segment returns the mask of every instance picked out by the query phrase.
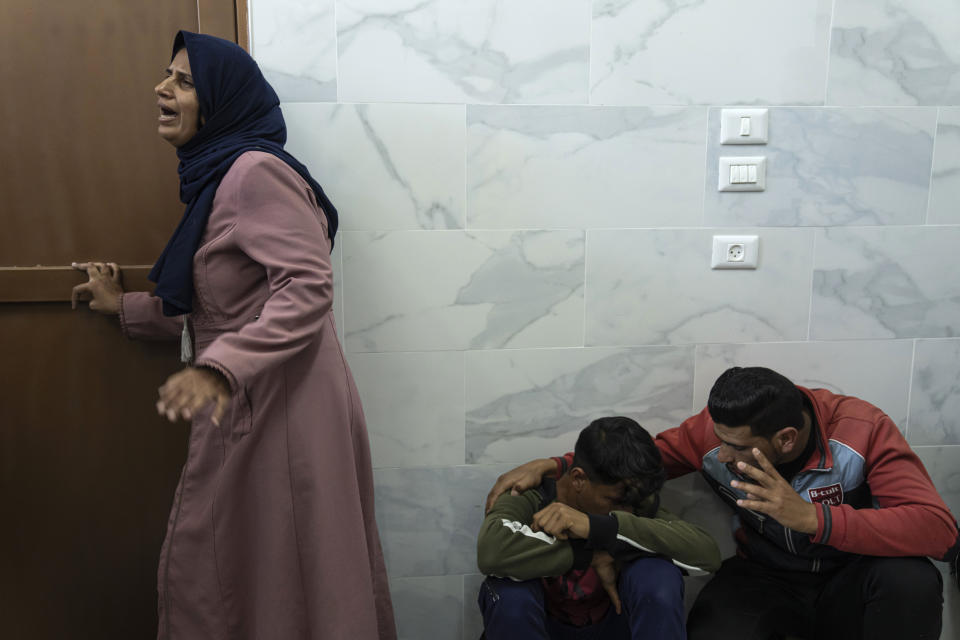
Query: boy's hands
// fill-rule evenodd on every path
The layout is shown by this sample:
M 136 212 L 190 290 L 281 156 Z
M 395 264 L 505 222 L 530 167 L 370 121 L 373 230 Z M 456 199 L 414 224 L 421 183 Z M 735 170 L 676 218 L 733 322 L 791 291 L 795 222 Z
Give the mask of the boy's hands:
M 535 531 L 542 531 L 559 539 L 577 538 L 586 539 L 590 532 L 590 523 L 587 514 L 559 502 L 555 502 L 538 512 L 534 514 L 531 528 Z
M 550 459 L 537 459 L 524 464 L 500 475 L 487 497 L 485 507 L 485 514 L 489 512 L 499 496 L 509 490 L 512 495 L 518 495 L 524 491 L 536 487 L 541 484 L 543 476 L 555 473 L 556 463 Z
M 622 608 L 617 589 L 618 569 L 613 558 L 607 552 L 601 551 L 595 551 L 591 563 L 591 567 L 596 571 L 603 587 L 609 596 L 615 608 L 617 614 L 622 614 Z

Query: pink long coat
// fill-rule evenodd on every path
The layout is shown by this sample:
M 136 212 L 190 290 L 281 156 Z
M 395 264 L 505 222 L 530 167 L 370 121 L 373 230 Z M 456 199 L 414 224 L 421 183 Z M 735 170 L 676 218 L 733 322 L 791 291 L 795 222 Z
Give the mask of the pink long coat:
M 305 181 L 282 161 L 263 152 L 247 152 L 239 157 L 219 185 L 201 245 L 194 257 L 195 301 L 191 319 L 198 365 L 222 370 L 231 382 L 233 397 L 219 428 L 211 424 L 208 411 L 193 419 L 187 460 L 177 489 L 160 560 L 158 579 L 161 640 L 379 640 L 396 638 L 387 578 L 375 519 L 371 465 L 367 432 L 357 392 L 336 334 L 332 306 L 332 282 L 326 221 Z M 159 299 L 142 292 L 123 295 L 120 315 L 124 333 L 133 338 L 180 338 L 182 319 L 162 317 Z

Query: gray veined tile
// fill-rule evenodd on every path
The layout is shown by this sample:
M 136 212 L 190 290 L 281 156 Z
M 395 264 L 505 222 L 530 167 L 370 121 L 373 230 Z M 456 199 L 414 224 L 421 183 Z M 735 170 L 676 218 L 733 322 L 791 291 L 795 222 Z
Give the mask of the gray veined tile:
M 501 0 L 338 0 L 337 7 L 340 100 L 363 102 L 541 103 L 554 104 L 586 103 L 587 99 L 589 66 L 589 0 L 527 0 L 523 2 L 505 2 Z
M 405 578 L 394 578 L 390 580 L 391 595 L 397 626 L 398 640 L 462 640 L 464 600 L 463 593 L 463 576 L 458 575 Z
M 594 3 L 591 60 L 591 104 L 823 104 L 831 5 L 831 0 L 800 2 L 793 0 L 737 0 L 734 10 L 728 0 L 598 0 Z
M 464 356 L 462 352 L 437 351 L 421 353 L 351 353 L 348 358 L 357 386 L 366 418 L 374 467 L 448 466 L 462 464 L 464 460 Z
M 721 558 L 731 557 L 735 550 L 733 535 L 733 517 L 731 509 L 712 491 L 699 473 L 691 473 L 668 481 L 661 492 L 661 506 L 686 520 L 703 528 L 714 538 L 721 552 Z M 685 578 L 685 610 L 689 613 L 700 591 L 713 576 L 689 576 Z
M 922 461 L 938 492 L 948 507 L 955 516 L 960 514 L 960 446 L 915 446 L 914 450 Z
M 340 230 L 455 229 L 464 227 L 464 107 L 460 105 L 381 104 L 358 105 L 283 104 L 289 135 L 288 150 L 306 163 L 340 212 Z
M 897 228 L 844 229 L 836 228 L 817 231 L 810 338 L 816 340 L 912 338 L 950 337 L 960 335 L 960 279 L 947 276 L 955 272 L 956 248 L 960 242 L 960 227 L 901 227 Z
M 956 519 L 960 514 L 960 446 L 919 446 L 914 448 L 926 468 L 938 491 Z M 944 579 L 944 595 L 943 626 L 940 638 L 944 640 L 956 638 L 957 631 L 960 631 L 960 594 L 956 587 L 956 577 L 950 575 L 946 564 L 938 562 L 936 564 Z
M 598 348 L 472 352 L 467 354 L 467 408 L 466 441 L 467 462 L 522 462 L 532 458 L 559 455 L 571 450 L 580 431 L 596 418 L 613 415 L 626 415 L 637 420 L 652 434 L 677 424 L 688 416 L 693 384 L 692 347 L 648 347 L 627 349 Z
M 939 111 L 931 184 L 931 191 L 927 219 L 928 224 L 960 224 L 960 107 L 941 107 Z
M 514 465 L 495 465 L 408 469 L 379 469 L 374 471 L 377 517 L 388 573 L 392 578 L 476 573 L 476 539 L 483 517 L 483 509 L 486 496 L 498 476 Z
M 719 144 L 720 108 L 710 109 L 706 178 L 705 217 L 707 224 L 725 225 L 796 226 L 886 225 L 923 224 L 927 204 L 937 110 L 926 108 L 813 108 L 771 108 L 769 112 L 770 142 L 763 146 L 731 146 Z M 718 157 L 761 155 L 767 158 L 766 190 L 762 192 L 718 192 Z
M 349 351 L 356 352 L 582 346 L 584 239 L 583 231 L 490 231 L 447 231 L 368 233 L 352 232 L 344 233 L 346 344 Z
M 760 235 L 759 265 L 757 270 L 710 270 L 712 235 L 734 233 L 730 230 L 699 229 L 695 230 L 589 230 L 586 275 L 586 341 L 589 346 L 698 343 L 703 342 L 761 342 L 807 339 L 813 230 L 762 229 L 749 231 Z
M 463 576 L 463 591 L 464 595 L 463 610 L 463 618 L 464 622 L 463 629 L 463 640 L 476 640 L 481 637 L 484 630 L 482 617 L 479 608 L 478 599 L 480 587 L 487 576 L 480 574 L 469 574 Z
M 831 40 L 827 98 L 828 104 L 865 105 L 947 105 L 960 103 L 960 14 L 960 5 L 953 0 L 836 0 Z
M 661 493 L 661 506 L 689 522 L 703 528 L 714 538 L 721 552 L 721 558 L 727 558 L 735 553 L 734 528 L 734 516 L 732 511 L 715 493 L 699 473 L 690 473 L 667 481 Z
M 942 339 L 938 340 L 917 340 L 910 400 L 910 418 L 908 440 L 913 445 L 960 445 L 960 339 Z
M 702 217 L 703 138 L 706 121 L 705 108 L 653 107 L 565 107 L 469 106 L 467 114 L 468 227 L 485 228 L 558 228 L 687 226 L 699 225 Z
M 796 384 L 810 388 L 824 388 L 839 394 L 856 396 L 877 406 L 891 417 L 903 432 L 907 427 L 907 418 L 913 344 L 912 340 L 884 340 L 878 341 L 822 342 L 801 342 L 725 345 L 697 345 L 696 366 L 695 411 L 706 405 L 710 390 L 721 373 L 731 366 L 766 366 L 786 376 Z
M 250 23 L 253 54 L 266 77 L 283 102 L 335 102 L 337 98 L 337 60 L 334 10 L 335 0 L 253 0 L 250 4 Z
M 951 575 L 947 563 L 936 562 L 936 565 L 942 576 L 944 585 L 944 601 L 941 633 L 940 640 L 952 640 L 960 636 L 960 591 L 956 587 L 956 575 Z

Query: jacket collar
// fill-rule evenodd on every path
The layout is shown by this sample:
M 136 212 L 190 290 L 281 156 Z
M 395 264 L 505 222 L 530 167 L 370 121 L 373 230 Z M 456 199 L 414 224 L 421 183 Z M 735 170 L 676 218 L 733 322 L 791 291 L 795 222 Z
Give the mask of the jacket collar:
M 830 471 L 833 466 L 833 457 L 829 446 L 827 446 L 824 426 L 828 421 L 825 411 L 825 407 L 820 403 L 812 390 L 797 385 L 799 389 L 809 401 L 810 405 L 813 409 L 811 437 L 816 437 L 816 449 L 801 471 L 816 471 L 823 472 Z

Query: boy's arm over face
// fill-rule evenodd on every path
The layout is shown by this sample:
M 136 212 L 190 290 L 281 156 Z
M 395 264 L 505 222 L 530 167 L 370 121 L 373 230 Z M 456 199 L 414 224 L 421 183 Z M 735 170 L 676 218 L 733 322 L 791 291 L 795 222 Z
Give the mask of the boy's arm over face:
M 644 556 L 658 555 L 667 557 L 679 567 L 692 574 L 714 572 L 719 568 L 721 560 L 719 548 L 713 538 L 703 529 L 686 521 L 660 507 L 652 517 L 643 517 L 624 511 L 615 511 L 607 516 L 591 516 L 591 529 L 588 546 L 606 551 L 619 561 L 625 562 Z
M 572 569 L 586 569 L 590 564 L 593 551 L 586 549 L 586 540 L 561 540 L 542 532 L 535 532 L 531 527 L 533 516 L 539 509 L 542 497 L 539 491 L 531 489 L 516 497 L 506 493 L 498 498 L 482 524 L 478 538 L 477 554 L 479 570 L 485 574 L 522 580 L 563 575 Z

